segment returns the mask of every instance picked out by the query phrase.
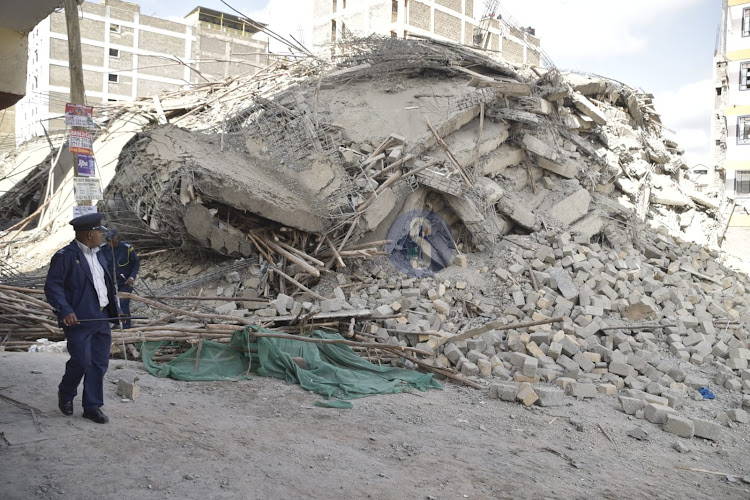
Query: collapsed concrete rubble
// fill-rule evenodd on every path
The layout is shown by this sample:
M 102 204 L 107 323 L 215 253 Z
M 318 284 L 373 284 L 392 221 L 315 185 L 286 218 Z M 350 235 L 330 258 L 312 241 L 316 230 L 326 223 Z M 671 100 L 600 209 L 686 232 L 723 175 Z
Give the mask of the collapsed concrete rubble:
M 389 225 L 404 208 L 423 205 L 428 197 L 442 206 L 437 213 L 450 224 L 457 242 L 488 247 L 505 234 L 554 227 L 570 227 L 575 234 L 607 237 L 611 220 L 626 222 L 630 217 L 664 219 L 673 231 L 689 230 L 704 243 L 719 239 L 721 207 L 696 204 L 670 177 L 683 167 L 682 152 L 673 142 L 664 139 L 649 96 L 612 81 L 581 76 L 511 68 L 462 47 L 412 40 L 364 40 L 350 46 L 334 69 L 321 65 L 297 65 L 295 78 L 280 91 L 262 86 L 254 93 L 239 85 L 207 104 L 186 128 L 203 132 L 200 136 L 162 126 L 138 134 L 123 149 L 116 175 L 106 194 L 106 204 L 131 211 L 151 232 L 168 234 L 168 240 L 208 247 L 227 255 L 248 256 L 255 254 L 245 235 L 250 230 L 272 226 L 289 226 L 308 233 L 327 234 L 337 243 L 349 232 L 349 242 L 382 240 Z
M 200 97 L 200 104 L 188 106 L 162 98 L 160 110 L 137 102 L 138 114 L 154 118 L 124 142 L 102 207 L 127 240 L 202 249 L 252 261 L 248 276 L 233 276 L 216 311 L 240 323 L 293 324 L 302 317 L 336 319 L 347 334 L 425 354 L 419 364 L 476 381 L 490 381 L 490 397 L 545 406 L 563 405 L 567 398 L 618 397 L 623 410 L 683 437 L 721 438 L 722 422 L 747 423 L 750 388 L 747 278 L 720 266 L 717 253 L 702 246 L 720 239 L 725 206 L 683 191 L 674 180 L 684 164 L 680 147 L 663 136 L 650 96 L 613 81 L 547 69 L 511 67 L 464 47 L 428 41 L 365 38 L 341 47 L 341 55 L 334 68 L 313 59 L 289 66 L 284 77 L 237 80 Z M 432 276 L 403 274 L 384 254 L 394 222 L 409 211 L 426 211 L 445 223 L 450 250 L 434 257 L 451 266 Z M 717 391 L 731 409 L 707 419 L 680 411 L 703 387 Z M 417 368 L 411 357 L 382 352 L 380 361 Z M 132 108 L 111 119 L 113 123 L 134 112 Z

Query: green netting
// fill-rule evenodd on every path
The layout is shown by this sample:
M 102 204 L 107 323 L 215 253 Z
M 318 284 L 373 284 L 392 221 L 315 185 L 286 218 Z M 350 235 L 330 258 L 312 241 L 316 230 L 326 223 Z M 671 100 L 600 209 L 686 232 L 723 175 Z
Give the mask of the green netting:
M 289 339 L 254 337 L 252 331 L 266 331 L 253 326 L 234 333 L 229 345 L 204 340 L 168 363 L 160 364 L 153 361 L 155 352 L 169 342 L 146 342 L 141 345 L 141 351 L 145 367 L 152 375 L 186 381 L 229 380 L 248 379 L 251 372 L 300 384 L 305 389 L 320 394 L 327 398 L 350 399 L 376 394 L 397 393 L 409 389 L 426 390 L 430 388 L 443 389 L 431 374 L 424 374 L 409 370 L 375 365 L 363 359 L 347 346 L 339 344 L 321 344 Z M 318 331 L 312 332 L 311 337 L 325 339 L 342 339 L 339 335 Z M 292 358 L 304 358 L 305 369 L 300 367 Z M 324 406 L 347 407 L 345 402 Z

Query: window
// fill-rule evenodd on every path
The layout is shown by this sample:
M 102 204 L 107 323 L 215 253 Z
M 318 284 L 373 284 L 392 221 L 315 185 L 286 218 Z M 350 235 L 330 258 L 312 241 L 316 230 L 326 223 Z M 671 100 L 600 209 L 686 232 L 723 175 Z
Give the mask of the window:
M 735 191 L 737 195 L 750 195 L 750 171 L 736 171 L 735 184 Z
M 109 51 L 109 55 L 112 57 L 118 58 L 120 57 L 120 53 L 119 49 L 110 48 Z
M 114 83 L 119 83 L 119 75 L 115 74 L 108 74 L 108 81 Z
M 119 33 L 121 32 L 121 28 L 119 24 L 117 24 L 111 23 L 109 28 L 111 33 Z
M 739 87 L 741 91 L 748 90 L 750 87 L 750 61 L 746 61 L 741 63 L 740 68 L 740 87 Z
M 737 124 L 737 145 L 746 145 L 750 144 L 750 116 L 739 116 Z
M 335 12 L 336 12 L 337 8 L 337 0 L 332 0 L 332 11 Z
M 337 30 L 336 21 L 334 20 L 332 20 L 331 29 L 331 42 L 334 43 L 336 42 L 336 38 Z

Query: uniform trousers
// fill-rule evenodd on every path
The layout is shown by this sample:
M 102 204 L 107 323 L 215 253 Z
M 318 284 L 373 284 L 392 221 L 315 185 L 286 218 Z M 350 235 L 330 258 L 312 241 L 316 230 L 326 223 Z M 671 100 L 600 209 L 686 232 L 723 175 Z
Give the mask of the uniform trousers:
M 80 329 L 76 328 L 71 331 L 65 329 L 68 350 L 70 358 L 66 365 L 65 373 L 59 386 L 60 395 L 66 400 L 73 400 L 77 393 L 77 388 L 83 378 L 83 411 L 93 411 L 103 406 L 103 383 L 104 375 L 107 371 L 110 354 L 111 336 L 109 325 L 105 323 L 105 327 Z M 107 317 L 106 307 L 102 313 L 102 317 Z

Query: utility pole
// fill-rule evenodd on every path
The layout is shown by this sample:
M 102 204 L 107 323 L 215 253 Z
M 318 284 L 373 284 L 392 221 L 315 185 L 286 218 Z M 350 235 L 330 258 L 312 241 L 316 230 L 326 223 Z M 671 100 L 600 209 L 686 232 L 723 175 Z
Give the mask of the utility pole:
M 80 29 L 78 15 L 78 6 L 76 0 L 64 0 L 64 4 L 67 28 L 68 47 L 69 57 L 70 87 L 70 95 L 71 103 L 85 105 L 85 94 L 83 78 Z
M 80 29 L 78 15 L 78 4 L 76 0 L 64 0 L 65 15 L 66 19 L 69 59 L 70 87 L 70 100 L 72 104 L 85 105 L 85 93 L 83 77 Z M 72 166 L 75 177 L 79 177 L 78 172 L 78 154 L 73 152 L 73 162 Z M 80 201 L 79 205 L 84 206 L 91 206 L 91 200 Z M 85 128 L 79 127 L 73 127 L 73 130 L 86 130 Z

